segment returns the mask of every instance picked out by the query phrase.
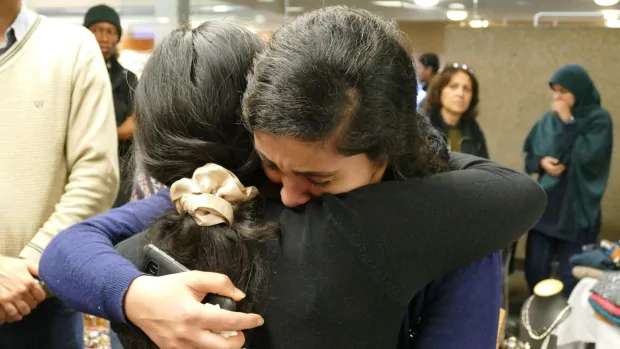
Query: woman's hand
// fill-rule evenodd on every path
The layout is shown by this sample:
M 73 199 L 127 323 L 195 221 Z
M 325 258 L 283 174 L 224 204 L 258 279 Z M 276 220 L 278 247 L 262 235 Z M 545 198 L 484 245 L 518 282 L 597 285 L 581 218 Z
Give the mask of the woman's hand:
M 144 331 L 160 349 L 239 349 L 244 345 L 245 339 L 241 330 L 254 328 L 262 325 L 264 321 L 259 315 L 234 312 L 207 307 L 200 303 L 207 293 L 214 293 L 232 298 L 236 301 L 243 299 L 246 295 L 235 287 L 227 276 L 220 274 L 194 271 L 159 277 L 141 276 L 133 281 L 126 294 L 124 308 L 127 319 Z M 238 331 L 238 334 L 227 339 L 220 335 L 210 331 Z
M 552 176 L 557 177 L 561 176 L 565 170 L 566 169 L 564 165 L 560 163 L 561 162 L 557 159 L 552 157 L 547 156 L 547 157 L 542 158 L 540 162 L 540 166 L 549 174 Z
M 552 112 L 557 114 L 560 119 L 565 123 L 572 117 L 571 108 L 565 102 L 561 100 L 558 100 L 553 102 L 551 108 Z

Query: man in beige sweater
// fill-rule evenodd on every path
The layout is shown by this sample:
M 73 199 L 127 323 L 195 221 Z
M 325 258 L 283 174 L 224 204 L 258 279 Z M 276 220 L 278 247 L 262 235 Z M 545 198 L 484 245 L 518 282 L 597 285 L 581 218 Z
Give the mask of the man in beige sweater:
M 117 141 L 111 86 L 104 61 L 94 37 L 87 29 L 49 20 L 28 10 L 21 0 L 0 0 L 0 348 L 19 349 L 23 348 L 70 349 L 83 348 L 82 316 L 53 298 L 46 299 L 41 286 L 36 279 L 40 255 L 49 242 L 58 232 L 86 218 L 108 210 L 112 205 L 119 189 Z M 81 248 L 78 240 L 75 249 Z

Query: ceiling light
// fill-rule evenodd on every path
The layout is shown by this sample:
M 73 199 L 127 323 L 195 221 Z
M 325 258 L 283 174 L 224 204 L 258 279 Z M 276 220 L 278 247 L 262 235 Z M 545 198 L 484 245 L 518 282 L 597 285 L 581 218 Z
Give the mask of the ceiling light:
M 448 11 L 447 10 L 446 15 L 449 20 L 456 21 L 460 21 L 464 20 L 468 17 L 468 13 L 467 11 L 459 10 L 451 10 L 453 11 Z
M 466 8 L 465 5 L 458 3 L 453 3 L 449 5 L 449 9 L 456 10 L 464 10 Z
M 600 6 L 611 6 L 617 4 L 620 0 L 594 0 L 595 4 L 599 5 Z
M 217 6 L 213 6 L 212 10 L 214 11 L 212 12 L 216 12 L 220 13 L 224 12 L 228 12 L 229 10 L 228 6 L 224 5 L 215 5 Z
M 487 28 L 489 24 L 490 23 L 486 20 L 481 20 L 477 19 L 475 20 L 471 20 L 469 23 L 470 27 L 473 28 Z
M 606 21 L 606 27 L 611 28 L 620 28 L 620 20 L 616 19 L 614 20 L 610 20 Z
M 158 23 L 165 24 L 171 23 L 170 22 L 170 18 L 168 17 L 157 17 L 156 19 Z
M 419 6 L 422 7 L 433 7 L 437 5 L 439 1 L 440 0 L 414 0 L 414 3 Z
M 620 11 L 618 10 L 605 10 L 601 11 L 605 20 L 609 21 L 619 19 L 620 17 Z

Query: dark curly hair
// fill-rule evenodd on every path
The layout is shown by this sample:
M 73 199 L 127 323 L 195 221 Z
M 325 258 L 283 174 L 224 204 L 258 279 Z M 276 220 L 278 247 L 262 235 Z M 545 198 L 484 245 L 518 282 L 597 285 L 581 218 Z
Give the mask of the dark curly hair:
M 407 50 L 405 37 L 393 24 L 367 11 L 338 6 L 324 8 L 299 16 L 275 32 L 265 50 L 257 57 L 243 101 L 243 118 L 251 132 L 263 132 L 278 136 L 290 137 L 305 142 L 330 142 L 344 156 L 366 154 L 370 160 L 388 164 L 396 179 L 426 176 L 446 169 L 447 149 L 426 118 L 416 113 L 417 80 L 414 64 Z

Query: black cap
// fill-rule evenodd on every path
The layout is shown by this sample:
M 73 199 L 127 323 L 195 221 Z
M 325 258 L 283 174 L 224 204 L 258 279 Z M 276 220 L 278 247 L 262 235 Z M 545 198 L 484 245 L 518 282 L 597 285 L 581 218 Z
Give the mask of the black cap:
M 108 6 L 104 5 L 98 5 L 89 9 L 86 14 L 84 20 L 84 26 L 88 28 L 93 24 L 101 22 L 106 22 L 111 24 L 115 26 L 119 34 L 119 40 L 122 35 L 122 29 L 119 16 L 117 12 L 112 8 Z
M 423 53 L 419 58 L 419 62 L 425 67 L 431 67 L 436 74 L 439 70 L 439 59 L 437 55 L 433 53 Z

